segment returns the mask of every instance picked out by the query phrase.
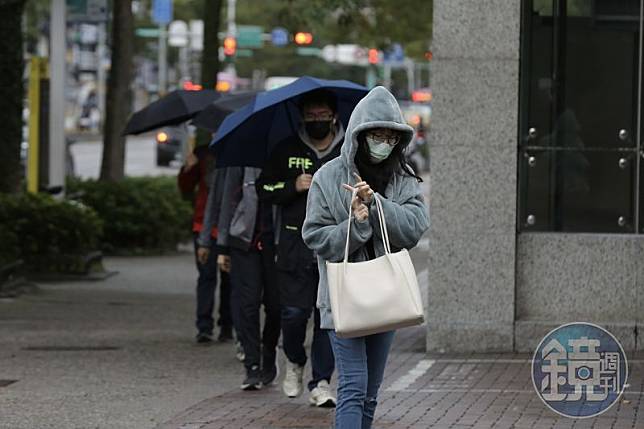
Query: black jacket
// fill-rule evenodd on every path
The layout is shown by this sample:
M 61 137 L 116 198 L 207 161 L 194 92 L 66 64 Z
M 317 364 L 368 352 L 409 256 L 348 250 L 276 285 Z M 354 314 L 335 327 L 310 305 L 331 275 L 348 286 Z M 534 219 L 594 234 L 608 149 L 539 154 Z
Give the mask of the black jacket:
M 295 269 L 300 264 L 307 266 L 314 261 L 313 254 L 303 243 L 300 230 L 306 214 L 307 192 L 297 192 L 295 185 L 297 177 L 305 172 L 312 175 L 325 163 L 339 156 L 343 135 L 343 130 L 334 141 L 334 146 L 329 153 L 319 158 L 314 150 L 307 145 L 297 136 L 293 136 L 284 140 L 276 146 L 256 182 L 256 186 L 258 197 L 262 202 L 273 204 L 279 207 L 281 219 L 278 232 L 277 261 L 278 268 L 289 270 Z

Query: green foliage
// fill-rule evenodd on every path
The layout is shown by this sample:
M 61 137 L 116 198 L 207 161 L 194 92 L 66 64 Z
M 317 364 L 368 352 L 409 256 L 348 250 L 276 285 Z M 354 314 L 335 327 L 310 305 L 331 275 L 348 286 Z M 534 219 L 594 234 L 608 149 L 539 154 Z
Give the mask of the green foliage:
M 431 43 L 432 34 L 433 0 L 283 0 L 267 2 L 258 2 L 251 0 L 239 0 L 237 4 L 237 23 L 264 25 L 269 29 L 275 26 L 283 26 L 292 32 L 304 30 L 311 31 L 314 35 L 316 45 L 321 46 L 330 43 L 353 43 L 385 50 L 394 43 L 400 43 L 408 56 L 422 60 Z
M 179 242 L 189 239 L 191 212 L 190 203 L 183 200 L 179 194 L 174 176 L 163 178 L 126 178 L 117 182 L 81 181 L 71 181 L 68 185 L 68 192 L 81 194 L 79 200 L 96 211 L 104 223 L 103 250 L 109 253 L 128 254 L 159 252 L 174 250 Z
M 2 112 L 2 142 L 0 146 L 0 192 L 17 192 L 20 187 L 23 169 L 20 160 L 20 146 L 22 139 L 22 114 L 24 93 L 23 86 L 23 45 L 21 21 L 20 17 L 24 8 L 24 0 L 1 0 L 0 5 L 0 112 Z
M 3 243 L 0 247 L 0 267 L 2 266 L 20 259 L 20 250 L 18 246 L 18 238 L 17 236 L 9 224 L 0 223 L 0 243 Z
M 423 59 L 425 51 L 430 47 L 432 35 L 433 0 L 311 0 L 300 12 L 308 22 L 312 23 L 318 33 L 323 34 L 335 43 L 355 43 L 386 50 L 392 43 L 399 43 L 403 46 L 406 55 L 418 59 Z M 297 0 L 290 0 L 294 4 L 302 3 Z
M 23 27 L 26 50 L 30 53 L 35 54 L 39 37 L 41 36 L 45 27 L 44 23 L 48 20 L 51 2 L 50 0 L 27 0 L 25 5 L 24 16 L 24 27 Z
M 71 265 L 78 265 L 85 254 L 98 249 L 100 239 L 102 232 L 102 222 L 93 210 L 75 201 L 59 201 L 46 194 L 35 195 L 27 194 L 10 195 L 0 194 L 0 237 L 3 249 L 0 259 L 7 263 L 19 258 L 24 260 L 27 268 L 32 272 L 45 272 L 76 271 Z

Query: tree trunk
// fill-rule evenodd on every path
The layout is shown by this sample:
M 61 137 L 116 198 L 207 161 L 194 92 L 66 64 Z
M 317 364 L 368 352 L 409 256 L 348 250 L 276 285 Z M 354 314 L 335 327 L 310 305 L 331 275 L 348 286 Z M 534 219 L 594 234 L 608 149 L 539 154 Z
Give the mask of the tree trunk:
M 107 181 L 116 181 L 124 178 L 125 156 L 125 138 L 122 134 L 130 113 L 132 98 L 131 86 L 133 71 L 133 54 L 134 24 L 132 12 L 132 0 L 113 0 L 113 16 L 111 42 L 111 69 L 108 77 L 106 98 L 103 154 L 100 179 Z
M 0 192 L 8 193 L 19 192 L 23 173 L 23 168 L 20 162 L 20 149 L 22 138 L 22 114 L 24 93 L 22 76 L 24 68 L 23 60 L 22 17 L 25 1 L 21 0 L 0 0 L 0 112 L 2 112 L 2 120 L 0 124 Z
M 223 0 L 203 0 L 204 35 L 201 65 L 201 78 L 203 89 L 215 89 L 217 81 L 217 74 L 220 66 L 218 54 L 220 44 L 218 34 L 220 26 L 222 5 Z M 205 130 L 199 129 L 197 133 L 197 145 L 208 144 L 211 138 L 211 134 Z

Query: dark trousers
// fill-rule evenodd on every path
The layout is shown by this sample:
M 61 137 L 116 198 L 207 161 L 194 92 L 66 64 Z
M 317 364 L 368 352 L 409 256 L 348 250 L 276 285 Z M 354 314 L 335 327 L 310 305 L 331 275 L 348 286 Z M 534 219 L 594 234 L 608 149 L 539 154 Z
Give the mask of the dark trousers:
M 313 310 L 314 318 L 314 327 L 311 354 L 312 378 L 308 384 L 309 391 L 315 388 L 320 380 L 330 381 L 335 367 L 332 347 L 328 335 L 325 331 L 320 329 L 320 317 L 319 310 L 312 305 L 306 308 L 287 305 L 281 305 L 281 320 L 284 352 L 290 362 L 303 366 L 308 361 L 304 345 L 307 329 L 307 324 Z M 279 275 L 280 286 L 285 290 L 289 289 L 287 282 L 300 282 L 315 295 L 319 277 L 316 264 L 306 268 L 288 272 L 280 270 Z
M 214 326 L 213 314 L 215 303 L 215 293 L 217 285 L 218 266 L 217 265 L 217 253 L 213 244 L 208 259 L 205 264 L 201 264 L 197 261 L 198 276 L 196 292 L 197 303 L 196 312 L 196 327 L 200 333 L 212 334 Z M 221 272 L 220 300 L 218 326 L 232 326 L 232 319 L 230 301 L 231 290 L 230 286 L 230 282 L 227 274 Z M 195 233 L 195 254 L 198 246 L 196 242 L 197 235 Z
M 245 359 L 244 363 L 247 369 L 257 366 L 268 367 L 274 365 L 276 357 L 276 349 L 280 333 L 280 318 L 279 295 L 275 279 L 274 264 L 274 250 L 265 248 L 261 251 L 253 249 L 248 251 L 230 248 L 231 266 L 232 302 L 236 307 L 237 329 L 245 354 Z M 260 306 L 264 304 L 265 319 L 263 331 L 260 337 Z

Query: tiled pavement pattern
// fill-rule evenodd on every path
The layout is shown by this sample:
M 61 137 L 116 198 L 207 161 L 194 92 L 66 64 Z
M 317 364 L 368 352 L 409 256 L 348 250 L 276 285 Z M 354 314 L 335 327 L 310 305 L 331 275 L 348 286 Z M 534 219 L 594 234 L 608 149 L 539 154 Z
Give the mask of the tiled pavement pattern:
M 644 429 L 644 354 L 629 357 L 629 387 L 620 402 L 599 417 L 579 420 L 565 418 L 549 410 L 541 401 L 533 389 L 530 374 L 530 356 L 523 354 L 447 355 L 424 354 L 425 326 L 399 331 L 393 346 L 380 394 L 374 427 L 398 429 L 411 428 L 460 429 L 551 428 Z M 205 429 L 332 428 L 333 410 L 313 408 L 307 404 L 307 393 L 294 400 L 284 397 L 278 384 L 258 392 L 244 392 L 236 390 L 201 402 L 162 424 L 156 429 Z M 423 239 L 411 253 L 415 267 L 420 268 L 426 266 L 428 247 L 427 239 Z M 427 298 L 427 270 L 418 270 L 419 283 L 423 298 Z M 425 192 L 429 191 L 429 179 L 425 178 Z
M 393 345 L 380 395 L 374 428 L 380 428 L 493 429 L 518 428 L 581 428 L 614 429 L 631 428 L 644 429 L 644 373 L 644 355 L 632 356 L 629 365 L 629 386 L 621 401 L 599 417 L 579 420 L 565 418 L 549 410 L 541 401 L 533 389 L 530 374 L 530 356 L 523 354 L 434 355 L 424 353 L 426 326 L 400 330 Z M 310 407 L 307 403 L 307 393 L 296 399 L 288 399 L 282 394 L 279 384 L 258 392 L 244 392 L 236 390 L 201 402 L 162 424 L 156 429 L 205 429 L 328 428 L 332 427 L 333 410 Z M 425 238 L 411 253 L 416 267 L 423 267 L 427 258 L 428 244 Z M 426 270 L 418 270 L 419 284 L 425 300 L 428 287 Z
M 619 403 L 600 416 L 588 419 L 574 420 L 559 416 L 548 409 L 534 392 L 530 376 L 530 356 L 523 354 L 448 355 L 428 355 L 423 353 L 424 327 L 400 331 L 397 335 L 381 392 L 375 428 L 500 428 L 644 428 L 644 408 L 642 391 L 644 391 L 643 356 L 632 356 L 630 364 L 629 387 Z M 265 428 L 332 428 L 333 411 L 311 407 L 306 404 L 306 394 L 294 401 L 282 396 L 279 385 L 257 392 L 234 391 L 203 401 L 158 427 L 158 429 L 199 429 L 232 428 L 256 429 Z

